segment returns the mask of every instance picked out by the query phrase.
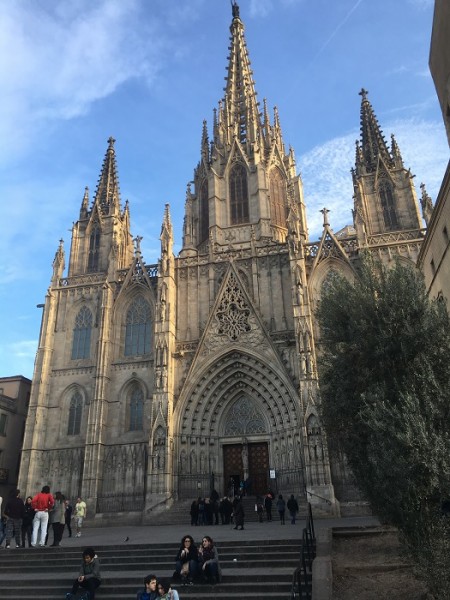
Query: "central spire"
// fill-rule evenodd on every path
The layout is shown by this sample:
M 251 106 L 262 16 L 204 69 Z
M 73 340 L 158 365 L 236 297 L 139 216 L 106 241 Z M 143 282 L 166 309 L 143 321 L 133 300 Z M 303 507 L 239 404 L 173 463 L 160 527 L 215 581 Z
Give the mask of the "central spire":
M 256 143 L 261 135 L 262 130 L 255 86 L 252 76 L 251 66 L 244 34 L 244 25 L 240 18 L 238 4 L 234 1 L 232 5 L 232 21 L 230 29 L 231 34 L 229 50 L 230 52 L 223 107 L 223 116 L 228 134 L 228 143 L 232 143 L 233 139 L 237 139 L 245 149 L 250 150 L 249 145 Z
M 115 140 L 112 136 L 108 140 L 108 148 L 103 163 L 101 172 L 97 186 L 94 203 L 97 204 L 102 214 L 111 214 L 120 210 L 120 194 L 114 146 Z

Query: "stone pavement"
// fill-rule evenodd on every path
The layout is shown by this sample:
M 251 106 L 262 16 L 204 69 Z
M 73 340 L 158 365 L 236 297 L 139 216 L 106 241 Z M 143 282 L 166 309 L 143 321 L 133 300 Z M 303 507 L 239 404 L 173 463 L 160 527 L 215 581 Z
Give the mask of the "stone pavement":
M 305 525 L 305 519 L 298 520 L 295 525 L 290 525 L 290 520 L 286 517 L 286 525 L 282 525 L 276 520 L 269 522 L 251 522 L 245 523 L 245 529 L 241 531 L 234 530 L 232 525 L 217 525 L 193 526 L 187 521 L 185 525 L 154 525 L 106 527 L 93 527 L 91 523 L 82 529 L 82 536 L 78 538 L 74 537 L 68 538 L 66 528 L 62 542 L 63 547 L 82 547 L 100 545 L 122 545 L 127 537 L 130 544 L 169 542 L 179 543 L 182 537 L 188 534 L 192 535 L 196 543 L 204 535 L 210 535 L 215 541 L 234 541 L 238 540 L 251 541 L 274 539 L 300 539 L 302 535 L 302 530 Z M 380 524 L 377 517 L 366 516 L 358 517 L 315 519 L 314 524 L 317 536 L 318 530 L 336 527 L 365 527 L 376 526 Z

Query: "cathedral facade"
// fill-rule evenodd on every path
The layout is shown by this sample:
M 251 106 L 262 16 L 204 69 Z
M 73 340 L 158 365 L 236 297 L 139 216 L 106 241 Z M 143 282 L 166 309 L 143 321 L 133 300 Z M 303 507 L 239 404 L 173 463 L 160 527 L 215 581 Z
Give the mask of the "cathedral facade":
M 285 147 L 277 109 L 270 118 L 266 102 L 260 110 L 238 5 L 233 2 L 226 91 L 215 112 L 210 135 L 204 122 L 200 156 L 186 195 L 182 247 L 177 257 L 173 253 L 174 238 L 169 207 L 165 208 L 161 231 L 161 253 L 157 265 L 146 264 L 140 250 L 140 236 L 132 238 L 128 205 L 121 205 L 114 141 L 110 138 L 93 201 L 86 189 L 72 233 L 67 275 L 62 241 L 54 258 L 52 279 L 46 297 L 23 448 L 19 487 L 30 492 L 48 484 L 70 497 L 83 496 L 91 514 L 134 513 L 145 522 L 147 513 L 167 501 L 208 495 L 213 486 L 223 496 L 233 483 L 246 482 L 252 494 L 264 494 L 268 488 L 299 496 L 338 514 L 340 502 L 345 502 L 350 485 L 344 462 L 330 453 L 319 416 L 319 384 L 317 366 L 318 333 L 313 314 L 325 280 L 337 271 L 352 279 L 360 251 L 370 249 L 387 263 L 396 257 L 415 263 L 424 234 L 411 173 L 405 168 L 395 138 L 388 147 L 364 89 L 361 93 L 361 139 L 357 144 L 353 178 L 354 224 L 334 235 L 325 208 L 323 233 L 319 241 L 309 241 L 301 177 L 297 174 L 294 151 Z M 423 187 L 422 203 L 425 217 L 431 203 Z

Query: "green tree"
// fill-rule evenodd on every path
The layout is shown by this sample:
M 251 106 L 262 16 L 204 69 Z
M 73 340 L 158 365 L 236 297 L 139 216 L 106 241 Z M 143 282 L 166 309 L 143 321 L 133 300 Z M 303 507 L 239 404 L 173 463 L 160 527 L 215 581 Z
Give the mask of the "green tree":
M 319 367 L 322 402 L 322 416 L 329 438 L 344 451 L 359 486 L 381 518 L 399 528 L 408 549 L 425 576 L 430 589 L 437 598 L 449 598 L 450 576 L 439 565 L 448 563 L 448 520 L 441 515 L 441 501 L 450 496 L 450 335 L 448 314 L 443 303 L 429 299 L 420 272 L 397 263 L 390 270 L 366 255 L 353 282 L 337 276 L 324 286 L 317 314 L 320 331 L 320 352 Z

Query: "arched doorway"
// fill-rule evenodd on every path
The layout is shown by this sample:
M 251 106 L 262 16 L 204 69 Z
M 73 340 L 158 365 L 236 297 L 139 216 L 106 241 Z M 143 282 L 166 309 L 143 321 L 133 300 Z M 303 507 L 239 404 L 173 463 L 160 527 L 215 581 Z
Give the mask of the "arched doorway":
M 268 442 L 249 442 L 245 441 L 240 444 L 227 444 L 223 446 L 224 493 L 229 494 L 237 492 L 241 481 L 244 482 L 246 493 L 250 495 L 262 495 L 266 493 L 268 488 L 269 464 Z

